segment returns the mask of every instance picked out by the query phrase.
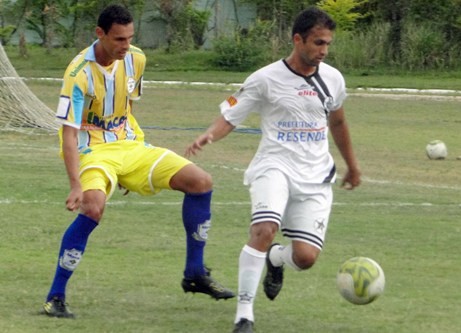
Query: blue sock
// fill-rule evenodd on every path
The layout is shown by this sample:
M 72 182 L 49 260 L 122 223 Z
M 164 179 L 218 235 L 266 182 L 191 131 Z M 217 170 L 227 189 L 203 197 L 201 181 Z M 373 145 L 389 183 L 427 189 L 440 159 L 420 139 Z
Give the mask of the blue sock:
M 63 236 L 61 244 L 56 272 L 51 288 L 47 297 L 47 301 L 51 300 L 54 297 L 58 297 L 64 300 L 65 298 L 65 291 L 67 283 L 73 272 L 76 268 L 83 254 L 90 234 L 98 224 L 98 223 L 85 215 L 79 214 L 72 224 L 67 229 Z
M 207 233 L 211 226 L 211 212 L 210 208 L 212 191 L 200 194 L 185 194 L 183 202 L 182 213 L 184 227 L 186 232 L 187 242 L 186 241 L 187 249 L 186 262 L 184 274 L 185 278 L 192 278 L 206 274 L 203 261 L 204 253 L 204 249 L 208 235 Z

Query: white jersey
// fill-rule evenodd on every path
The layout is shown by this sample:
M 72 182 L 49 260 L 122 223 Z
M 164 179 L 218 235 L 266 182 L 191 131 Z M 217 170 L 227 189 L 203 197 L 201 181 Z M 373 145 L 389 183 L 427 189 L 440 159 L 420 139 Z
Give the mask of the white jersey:
M 221 113 L 228 122 L 235 126 L 241 124 L 250 112 L 255 112 L 260 114 L 262 136 L 258 149 L 248 168 L 245 173 L 244 183 L 248 185 L 259 175 L 270 169 L 278 169 L 282 171 L 299 185 L 306 184 L 333 183 L 336 178 L 336 171 L 333 159 L 329 151 L 328 136 L 328 113 L 340 109 L 346 97 L 346 92 L 344 78 L 338 70 L 324 63 L 319 64 L 316 74 L 306 77 L 302 76 L 294 72 L 283 59 L 260 69 L 249 76 L 245 81 L 241 89 L 220 104 Z

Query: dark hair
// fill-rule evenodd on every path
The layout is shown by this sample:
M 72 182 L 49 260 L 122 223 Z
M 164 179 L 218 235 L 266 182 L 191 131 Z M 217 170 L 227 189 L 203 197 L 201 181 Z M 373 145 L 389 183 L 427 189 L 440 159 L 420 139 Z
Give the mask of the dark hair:
M 292 30 L 292 37 L 296 34 L 300 34 L 304 39 L 307 37 L 311 29 L 316 26 L 319 26 L 333 31 L 336 27 L 336 24 L 332 18 L 325 12 L 315 7 L 309 7 L 309 8 L 301 12 L 295 19 Z
M 133 18 L 131 14 L 125 6 L 114 4 L 106 7 L 100 14 L 97 23 L 98 27 L 102 28 L 105 33 L 108 33 L 114 23 L 117 24 L 126 25 L 133 22 Z

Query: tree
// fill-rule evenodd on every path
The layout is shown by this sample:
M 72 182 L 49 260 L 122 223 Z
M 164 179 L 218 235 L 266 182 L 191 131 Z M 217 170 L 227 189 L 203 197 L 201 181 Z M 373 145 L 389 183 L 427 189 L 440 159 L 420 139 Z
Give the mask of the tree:
M 91 0 L 64 0 L 68 3 L 69 9 L 69 15 L 72 21 L 71 30 L 72 39 L 77 45 L 78 49 L 82 48 L 94 39 L 94 32 L 95 24 L 101 11 L 108 5 L 115 2 L 112 0 L 101 0 L 97 1 Z M 123 0 L 118 2 L 118 3 L 125 6 L 131 10 L 134 20 L 138 25 L 135 31 L 135 40 L 142 33 L 140 28 L 141 18 L 145 4 L 145 0 Z
M 182 50 L 186 50 L 192 48 L 198 49 L 205 43 L 204 35 L 211 13 L 209 10 L 199 10 L 193 7 L 193 0 L 158 0 L 154 2 L 160 14 L 161 19 L 166 23 L 168 33 L 166 38 L 167 40 L 167 51 L 175 51 L 178 47 Z
M 273 35 L 280 40 L 284 40 L 291 29 L 292 23 L 296 15 L 301 11 L 309 6 L 314 5 L 319 1 L 317 0 L 274 0 L 270 1 L 264 0 L 242 0 L 242 1 L 255 4 L 257 8 L 257 15 L 259 20 L 272 22 L 272 26 L 274 27 Z
M 400 60 L 402 53 L 402 37 L 404 29 L 404 24 L 408 10 L 410 0 L 388 0 L 384 1 L 378 0 L 370 0 L 375 14 L 375 18 L 390 23 L 390 30 L 388 38 L 389 50 L 389 54 L 394 61 Z
M 410 19 L 417 23 L 424 23 L 431 22 L 431 25 L 441 29 L 446 36 L 448 41 L 461 41 L 461 0 L 419 0 L 418 3 L 409 1 L 408 15 Z
M 355 27 L 356 21 L 366 16 L 355 10 L 363 5 L 369 1 L 367 0 L 321 0 L 318 4 L 318 6 L 332 16 L 332 17 L 336 22 L 339 29 L 344 30 L 351 30 Z

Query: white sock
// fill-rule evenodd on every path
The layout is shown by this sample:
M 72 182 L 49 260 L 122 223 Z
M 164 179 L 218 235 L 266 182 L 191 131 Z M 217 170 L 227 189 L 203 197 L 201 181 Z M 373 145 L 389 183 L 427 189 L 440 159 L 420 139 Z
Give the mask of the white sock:
M 241 251 L 239 259 L 238 298 L 236 315 L 235 320 L 236 324 L 242 317 L 254 322 L 253 305 L 257 290 L 265 264 L 266 252 L 261 252 L 247 245 L 245 245 Z
M 286 246 L 277 245 L 279 246 L 273 246 L 269 254 L 269 258 L 272 264 L 273 265 L 277 267 L 281 266 L 285 264 L 293 269 L 297 271 L 301 271 L 301 268 L 300 268 L 294 263 L 293 258 L 293 253 L 292 244 L 290 244 Z

